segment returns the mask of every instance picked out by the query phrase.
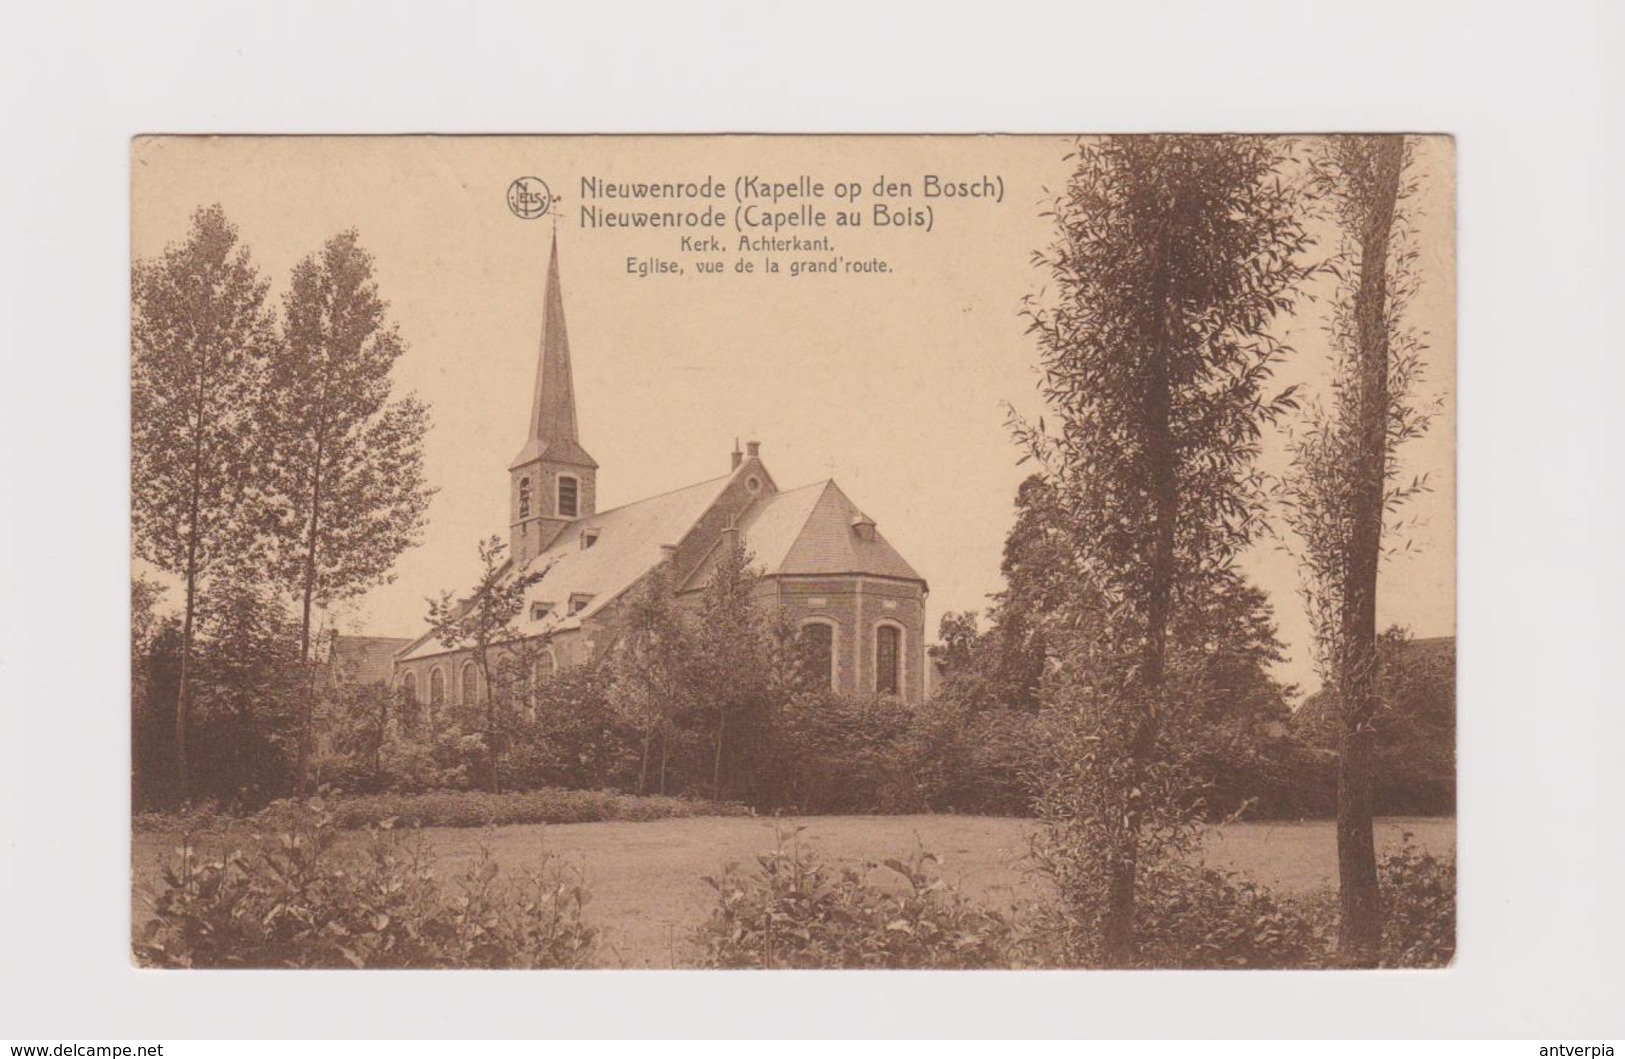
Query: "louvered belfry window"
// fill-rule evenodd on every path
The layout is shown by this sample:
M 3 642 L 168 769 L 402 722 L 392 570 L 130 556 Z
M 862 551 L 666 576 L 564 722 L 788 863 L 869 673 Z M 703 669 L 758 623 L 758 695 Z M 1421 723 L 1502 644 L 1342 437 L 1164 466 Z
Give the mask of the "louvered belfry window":
M 896 626 L 882 625 L 876 631 L 876 692 L 882 694 L 897 694 L 899 690 L 899 673 L 901 632 Z
M 561 476 L 558 481 L 558 512 L 561 517 L 572 518 L 576 517 L 578 512 L 578 479 L 568 476 Z

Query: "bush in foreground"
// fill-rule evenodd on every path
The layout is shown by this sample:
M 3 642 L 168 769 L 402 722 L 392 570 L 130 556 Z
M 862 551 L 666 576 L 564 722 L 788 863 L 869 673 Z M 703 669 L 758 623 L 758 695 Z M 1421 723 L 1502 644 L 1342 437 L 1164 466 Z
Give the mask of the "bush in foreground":
M 1146 869 L 1140 878 L 1136 926 L 1140 947 L 1138 966 L 1168 969 L 1308 969 L 1334 967 L 1339 914 L 1336 893 L 1330 889 L 1303 896 L 1276 893 L 1235 873 L 1166 860 Z M 1455 857 L 1421 853 L 1408 839 L 1403 847 L 1380 860 L 1381 893 L 1386 915 L 1380 966 L 1386 968 L 1441 968 L 1449 965 L 1455 946 Z M 1079 910 L 1063 909 L 1058 930 L 1068 966 L 1094 966 L 1097 958 L 1078 943 L 1088 933 L 1069 929 Z
M 743 815 L 749 811 L 741 806 L 690 798 L 631 795 L 616 791 L 540 790 L 511 792 L 439 791 L 411 794 L 338 795 L 324 801 L 333 827 L 342 830 L 370 827 L 390 818 L 400 825 L 418 827 L 474 827 L 545 823 L 555 824 L 609 821 L 646 821 L 681 817 Z M 227 830 L 257 831 L 286 829 L 301 814 L 299 803 L 284 799 L 246 817 L 232 817 L 207 806 L 187 814 L 142 813 L 133 817 L 136 832 L 198 833 Z
M 695 933 L 703 966 L 722 968 L 965 969 L 1033 966 L 1015 911 L 998 911 L 970 903 L 940 877 L 935 856 L 922 850 L 906 860 L 885 860 L 891 886 L 877 885 L 857 869 L 828 867 L 800 844 L 797 829 L 787 837 L 782 831 L 774 849 L 759 855 L 753 872 L 730 863 L 719 877 L 705 879 L 717 893 L 717 903 L 708 922 Z
M 730 864 L 720 876 L 706 879 L 717 895 L 709 920 L 694 935 L 703 966 L 727 968 L 1077 968 L 1102 966 L 1101 954 L 1091 946 L 1090 910 L 1063 904 L 1004 910 L 973 903 L 940 878 L 934 856 L 921 850 L 908 860 L 885 860 L 886 874 L 828 867 L 799 843 L 796 830 L 758 858 L 753 870 Z M 1302 897 L 1278 895 L 1233 873 L 1168 860 L 1142 872 L 1137 915 L 1138 967 L 1168 969 L 1312 969 L 1334 966 L 1338 904 L 1330 891 Z M 1383 892 L 1389 917 L 1382 965 L 1386 967 L 1443 967 L 1454 949 L 1454 858 L 1422 854 L 1409 845 L 1382 861 Z
M 407 836 L 388 827 L 371 831 L 364 849 L 339 849 L 333 818 L 316 802 L 292 816 L 292 827 L 277 836 L 256 839 L 251 847 L 203 857 L 188 841 L 163 873 L 154 919 L 139 933 L 133 951 L 138 964 L 151 967 L 253 968 L 544 968 L 584 966 L 598 935 L 581 917 L 589 892 L 560 872 L 504 877 L 487 847 L 449 886 L 435 878 L 433 853 L 420 835 Z
M 1335 916 L 1327 918 L 1323 902 L 1282 897 L 1233 873 L 1172 862 L 1149 870 L 1142 880 L 1136 913 L 1141 966 L 1168 969 L 1304 969 L 1324 966 L 1336 937 Z
M 1454 856 L 1440 856 L 1419 851 L 1407 835 L 1401 848 L 1380 861 L 1381 893 L 1385 911 L 1385 926 L 1381 960 L 1381 966 L 1400 968 L 1435 968 L 1448 966 L 1454 956 L 1456 932 L 1456 865 Z

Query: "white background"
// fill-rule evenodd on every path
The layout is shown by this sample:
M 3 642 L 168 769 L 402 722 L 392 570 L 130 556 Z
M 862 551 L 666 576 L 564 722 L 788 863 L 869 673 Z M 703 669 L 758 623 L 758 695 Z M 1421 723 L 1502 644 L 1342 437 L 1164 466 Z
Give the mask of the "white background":
M 3 399 L 0 421 L 0 702 L 0 1036 L 14 1039 L 652 1035 L 1518 1036 L 1572 1041 L 1622 1034 L 1621 695 L 1613 678 L 1622 639 L 1620 430 L 1625 382 L 1619 361 L 1620 16 L 1603 3 L 1252 3 L 706 6 L 325 3 L 28 6 L 9 12 L 0 48 Z M 128 962 L 127 335 L 129 137 L 142 132 L 1133 131 L 1439 131 L 1457 135 L 1459 168 L 1460 952 L 1454 969 L 1437 973 L 842 974 L 138 972 Z

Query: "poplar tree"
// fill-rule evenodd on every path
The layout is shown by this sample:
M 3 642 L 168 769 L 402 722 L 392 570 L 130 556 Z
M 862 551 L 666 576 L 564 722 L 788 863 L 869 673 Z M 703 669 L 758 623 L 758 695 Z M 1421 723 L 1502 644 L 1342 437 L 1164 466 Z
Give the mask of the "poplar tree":
M 1034 256 L 1052 288 L 1028 303 L 1029 328 L 1036 338 L 1050 424 L 1017 424 L 1017 437 L 1046 468 L 1072 555 L 1062 609 L 1070 637 L 1059 672 L 1046 687 L 1048 716 L 1059 725 L 1062 757 L 1044 785 L 1039 806 L 1069 874 L 1062 891 L 1085 913 L 1090 954 L 1110 966 L 1134 964 L 1136 887 L 1143 866 L 1177 840 L 1181 821 L 1177 778 L 1167 770 L 1170 721 L 1190 704 L 1171 640 L 1186 612 L 1235 587 L 1231 561 L 1258 533 L 1264 508 L 1261 478 L 1255 468 L 1263 426 L 1294 406 L 1290 392 L 1267 394 L 1274 364 L 1286 351 L 1269 333 L 1274 318 L 1291 308 L 1294 289 L 1308 270 L 1299 261 L 1308 241 L 1280 142 L 1264 137 L 1128 136 L 1079 144 L 1072 176 L 1051 210 L 1057 239 Z
M 1402 135 L 1330 137 L 1311 156 L 1312 184 L 1343 233 L 1333 267 L 1340 281 L 1327 328 L 1335 361 L 1330 407 L 1312 406 L 1292 445 L 1293 463 L 1285 481 L 1288 521 L 1301 543 L 1304 595 L 1316 635 L 1317 662 L 1333 693 L 1339 720 L 1338 820 L 1337 825 L 1340 910 L 1338 956 L 1346 965 L 1373 966 L 1379 957 L 1383 928 L 1374 837 L 1373 780 L 1378 691 L 1377 577 L 1384 550 L 1384 521 L 1426 485 L 1425 479 L 1401 480 L 1395 454 L 1398 446 L 1426 431 L 1431 416 L 1411 400 L 1424 346 L 1421 336 L 1405 324 L 1405 311 L 1416 290 L 1415 255 L 1403 203 L 1414 187 L 1406 179 L 1408 147 Z
M 179 675 L 174 724 L 176 796 L 184 800 L 191 792 L 189 735 L 199 591 L 214 573 L 249 552 L 255 534 L 244 518 L 244 500 L 264 465 L 251 414 L 264 392 L 267 362 L 277 349 L 273 315 L 266 305 L 268 288 L 220 205 L 197 209 L 186 241 L 169 246 L 158 258 L 135 262 L 132 277 L 132 526 L 135 554 L 182 581 L 182 608 Z
M 311 666 L 313 611 L 353 597 L 387 580 L 398 556 L 419 541 L 431 492 L 424 478 L 423 439 L 428 427 L 428 408 L 414 396 L 394 397 L 391 371 L 406 347 L 374 280 L 374 262 L 351 229 L 329 239 L 320 254 L 306 257 L 295 266 L 284 300 L 283 339 L 269 365 L 269 392 L 261 407 L 261 427 L 274 454 L 262 500 L 271 553 L 268 568 L 296 601 L 300 612 L 299 659 Z M 314 704 L 307 701 L 302 715 L 297 766 L 301 791 L 306 785 Z

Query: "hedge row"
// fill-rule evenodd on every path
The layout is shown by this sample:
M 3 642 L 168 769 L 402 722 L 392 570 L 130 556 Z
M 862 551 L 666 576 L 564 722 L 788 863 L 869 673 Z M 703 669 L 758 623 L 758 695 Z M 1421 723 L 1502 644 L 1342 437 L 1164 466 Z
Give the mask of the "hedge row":
M 609 821 L 645 821 L 683 817 L 748 815 L 749 809 L 739 805 L 686 797 L 642 796 L 607 790 L 570 790 L 552 788 L 517 792 L 440 791 L 408 794 L 337 795 L 319 800 L 335 828 L 356 829 L 389 820 L 406 827 L 476 827 L 542 823 L 557 824 Z M 282 799 L 249 816 L 232 816 L 209 806 L 189 813 L 140 813 L 133 818 L 136 832 L 193 833 L 212 831 L 271 831 L 287 829 L 299 810 L 296 802 Z

